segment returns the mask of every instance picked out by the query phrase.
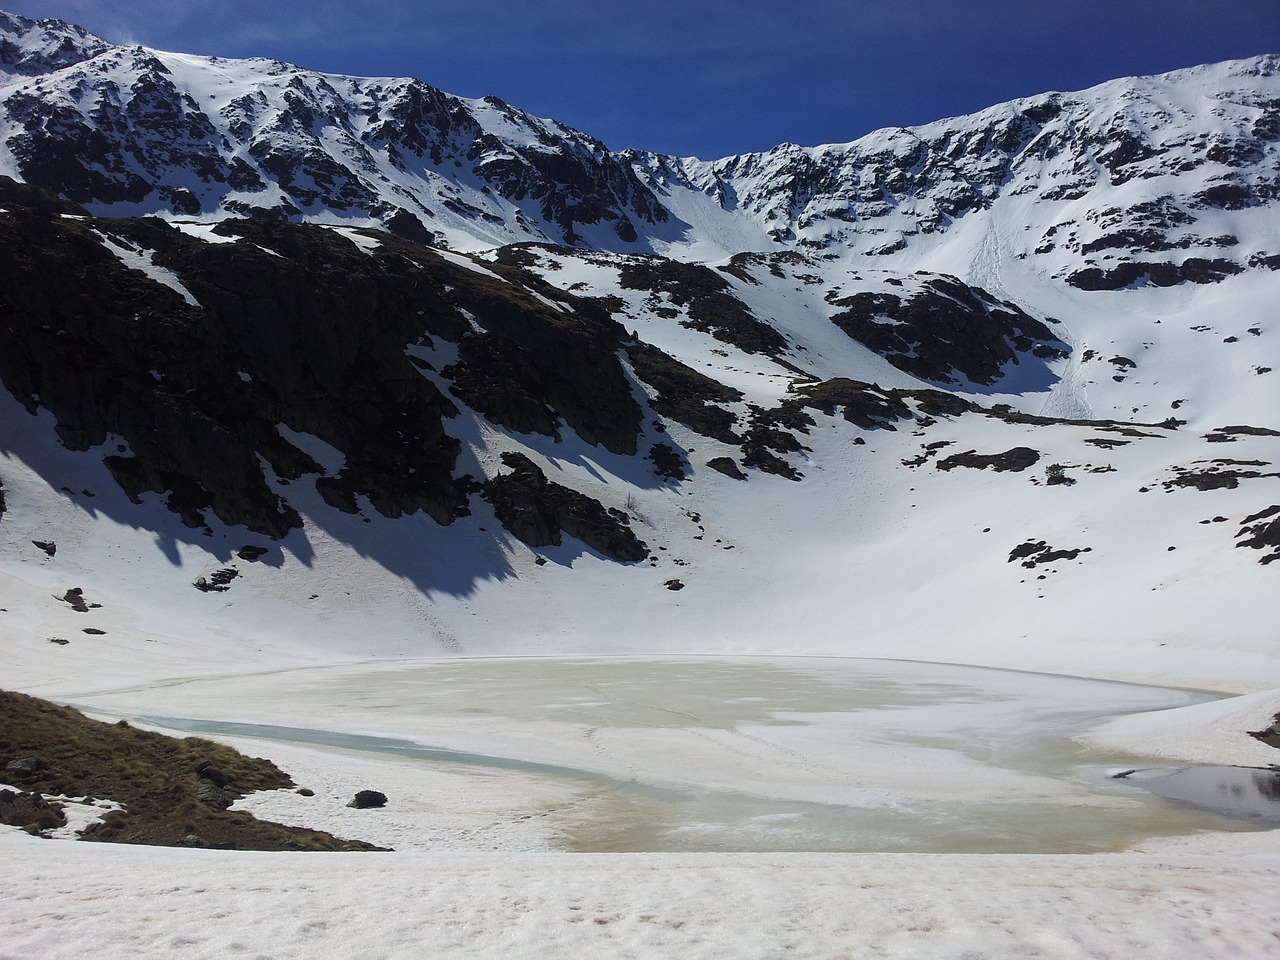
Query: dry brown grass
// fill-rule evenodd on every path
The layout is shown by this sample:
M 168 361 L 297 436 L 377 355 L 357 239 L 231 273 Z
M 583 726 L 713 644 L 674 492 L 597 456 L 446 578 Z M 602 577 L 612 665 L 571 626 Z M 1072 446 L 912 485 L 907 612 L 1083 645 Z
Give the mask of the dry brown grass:
M 122 721 L 112 724 L 89 719 L 76 710 L 22 694 L 0 691 L 0 778 L 29 792 L 116 800 L 125 807 L 83 833 L 83 840 L 264 850 L 377 850 L 372 844 L 340 839 L 324 832 L 261 821 L 247 813 L 224 810 L 219 803 L 198 799 L 197 788 L 210 783 L 195 772 L 204 761 L 226 774 L 230 781 L 226 795 L 295 786 L 290 777 L 268 760 L 248 757 L 229 747 L 199 738 L 175 738 L 136 729 Z M 29 773 L 4 770 L 9 761 L 26 757 L 37 759 L 39 768 Z

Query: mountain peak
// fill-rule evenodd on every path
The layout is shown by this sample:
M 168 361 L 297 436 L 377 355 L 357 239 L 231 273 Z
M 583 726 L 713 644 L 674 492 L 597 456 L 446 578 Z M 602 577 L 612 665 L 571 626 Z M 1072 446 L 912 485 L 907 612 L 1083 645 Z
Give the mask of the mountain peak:
M 32 20 L 24 17 L 0 11 L 0 76 L 36 76 L 53 72 L 92 58 L 109 49 L 111 44 L 80 27 L 57 19 Z

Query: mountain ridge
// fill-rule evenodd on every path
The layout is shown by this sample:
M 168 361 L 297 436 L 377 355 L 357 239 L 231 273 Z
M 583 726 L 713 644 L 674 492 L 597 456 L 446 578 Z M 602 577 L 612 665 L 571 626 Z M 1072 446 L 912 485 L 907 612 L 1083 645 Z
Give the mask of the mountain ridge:
M 32 22 L 6 15 L 3 62 L 25 66 L 17 89 L 4 90 L 8 119 L 3 137 L 12 159 L 0 171 L 57 191 L 100 212 L 216 217 L 250 214 L 378 225 L 473 248 L 526 240 L 708 260 L 749 249 L 795 248 L 889 255 L 939 230 L 1048 174 L 1056 179 L 1041 195 L 1081 200 L 1104 172 L 1110 186 L 1174 173 L 1183 179 L 1203 167 L 1213 182 L 1185 199 L 1211 209 L 1277 195 L 1276 142 L 1280 137 L 1280 58 L 1272 55 L 1105 83 L 1075 94 L 1047 93 L 911 128 L 886 128 L 845 143 L 803 148 L 785 143 L 769 151 L 705 161 L 634 151 L 612 152 L 594 138 L 488 98 L 466 100 L 414 80 L 341 77 L 268 60 L 232 61 L 110 45 L 60 21 Z M 1197 142 L 1179 140 L 1175 115 L 1205 87 L 1218 91 L 1218 119 L 1235 123 Z M 1116 232 L 1080 240 L 1138 252 L 1145 236 L 1116 239 Z M 36 83 L 41 101 L 57 103 L 40 110 L 22 87 Z M 733 238 L 708 248 L 701 231 Z M 1044 162 L 1066 153 L 1071 161 L 1047 170 Z M 89 157 L 102 157 L 102 173 L 83 167 Z M 1054 240 L 1043 236 L 1024 253 L 1034 254 Z M 1187 250 L 1215 247 L 1190 241 Z M 45 50 L 60 35 L 55 55 Z M 1033 151 L 1038 163 L 1021 163 Z

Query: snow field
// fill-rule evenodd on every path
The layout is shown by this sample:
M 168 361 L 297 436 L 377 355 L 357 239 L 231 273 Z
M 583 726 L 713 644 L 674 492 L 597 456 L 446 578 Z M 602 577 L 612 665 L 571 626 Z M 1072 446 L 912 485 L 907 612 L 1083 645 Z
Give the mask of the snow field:
M 540 957 L 569 954 L 599 958 L 680 957 L 767 960 L 783 955 L 820 960 L 844 957 L 982 958 L 1047 957 L 1057 960 L 1128 960 L 1134 956 L 1233 959 L 1274 956 L 1274 878 L 1280 855 L 1274 834 L 1140 853 L 1083 857 L 574 855 L 270 854 L 174 850 L 50 842 L 4 833 L 0 839 L 6 869 L 0 876 L 0 956 L 62 960 L 90 955 L 106 960 L 175 956 L 197 959 L 237 955 L 285 960 L 314 957 L 318 950 L 331 957 Z

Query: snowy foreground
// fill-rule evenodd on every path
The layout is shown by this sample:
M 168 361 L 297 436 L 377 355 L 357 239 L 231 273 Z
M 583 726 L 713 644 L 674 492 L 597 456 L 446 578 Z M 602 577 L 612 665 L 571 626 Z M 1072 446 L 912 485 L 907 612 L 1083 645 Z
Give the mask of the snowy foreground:
M 1280 837 L 1274 833 L 1212 838 L 1146 852 L 1080 857 L 869 855 L 428 855 L 271 854 L 167 850 L 41 841 L 9 834 L 0 837 L 5 869 L 0 882 L 0 956 L 7 958 L 268 957 L 668 957 L 697 958 L 854 957 L 1253 958 L 1280 955 L 1275 929 L 1275 878 L 1280 867 Z

